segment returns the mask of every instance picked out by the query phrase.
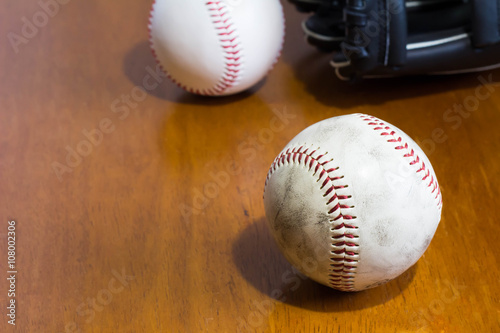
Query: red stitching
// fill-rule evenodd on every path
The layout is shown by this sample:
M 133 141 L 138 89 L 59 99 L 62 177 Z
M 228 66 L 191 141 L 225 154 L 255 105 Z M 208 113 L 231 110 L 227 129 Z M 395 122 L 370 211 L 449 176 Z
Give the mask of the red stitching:
M 351 195 L 337 195 L 336 190 L 349 187 L 346 185 L 336 185 L 332 183 L 343 179 L 344 175 L 332 175 L 339 170 L 339 166 L 331 167 L 332 160 L 327 158 L 327 153 L 316 156 L 316 149 L 308 153 L 309 149 L 299 145 L 299 147 L 289 148 L 276 157 L 271 166 L 266 179 L 266 187 L 273 173 L 280 167 L 287 164 L 296 163 L 303 165 L 310 170 L 320 183 L 320 189 L 325 191 L 323 196 L 327 198 L 327 205 L 337 202 L 328 212 L 329 215 L 336 214 L 330 217 L 330 222 L 332 223 L 331 232 L 332 246 L 336 248 L 331 250 L 332 257 L 330 257 L 331 262 L 330 266 L 329 281 L 331 286 L 344 291 L 354 291 L 354 277 L 358 261 L 358 236 L 356 230 L 358 228 L 354 223 L 356 216 L 347 214 L 345 210 L 353 208 L 353 206 L 348 205 L 344 200 L 351 199 Z
M 358 115 L 362 120 L 367 122 L 367 125 L 374 126 L 373 129 L 375 131 L 386 130 L 379 135 L 383 136 L 389 136 L 393 138 L 387 139 L 387 142 L 392 143 L 401 143 L 394 148 L 397 150 L 406 150 L 407 152 L 402 156 L 407 158 L 409 157 L 414 159 L 408 164 L 411 165 L 420 164 L 420 167 L 416 170 L 416 174 L 417 173 L 423 172 L 423 176 L 422 181 L 424 181 L 430 177 L 430 181 L 427 187 L 432 187 L 431 193 L 433 194 L 437 191 L 435 195 L 435 199 L 438 200 L 437 206 L 442 207 L 442 198 L 440 188 L 436 178 L 426 166 L 424 162 L 420 160 L 420 157 L 416 154 L 414 150 L 409 147 L 408 143 L 403 143 L 402 137 L 398 136 L 396 131 L 392 129 L 384 123 L 379 119 L 375 117 L 366 115 Z M 389 131 L 391 132 L 384 132 Z
M 222 31 L 218 33 L 222 48 L 224 53 L 224 58 L 229 61 L 224 63 L 224 68 L 223 73 L 220 79 L 212 88 L 204 89 L 195 89 L 179 82 L 169 74 L 160 62 L 157 54 L 155 50 L 152 35 L 152 28 L 153 12 L 157 0 L 154 0 L 149 16 L 149 21 L 148 30 L 150 47 L 153 55 L 157 63 L 171 81 L 178 86 L 183 89 L 194 94 L 210 96 L 220 95 L 237 84 L 240 78 L 240 71 L 239 67 L 242 66 L 242 56 L 237 56 L 241 50 L 236 50 L 239 46 L 236 33 L 236 29 L 228 30 L 234 25 L 230 22 L 230 17 L 224 17 L 229 14 L 226 10 L 226 5 L 220 1 L 209 1 L 205 3 L 209 12 L 211 12 L 212 22 L 215 26 L 215 29 Z
M 219 80 L 218 84 L 213 88 L 216 92 L 216 94 L 221 94 L 232 87 L 237 84 L 240 78 L 240 68 L 242 65 L 242 59 L 239 53 L 240 53 L 237 32 L 233 26 L 234 24 L 230 21 L 230 17 L 224 17 L 228 14 L 226 6 L 222 1 L 209 1 L 205 3 L 209 10 L 213 11 L 215 9 L 217 13 L 216 18 L 213 22 L 216 29 L 221 31 L 219 33 L 221 46 L 225 54 L 224 57 L 227 61 L 224 63 L 225 67 L 222 76 Z

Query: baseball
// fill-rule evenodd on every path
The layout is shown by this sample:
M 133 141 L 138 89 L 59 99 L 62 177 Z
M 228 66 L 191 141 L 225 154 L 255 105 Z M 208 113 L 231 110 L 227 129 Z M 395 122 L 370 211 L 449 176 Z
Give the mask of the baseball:
M 214 96 L 234 94 L 248 89 L 265 77 L 279 57 L 284 39 L 284 17 L 282 7 L 279 0 L 218 0 L 214 1 L 188 0 L 156 0 L 152 8 L 149 27 L 151 48 L 157 60 L 171 79 L 178 85 L 191 93 Z
M 369 115 L 353 114 L 324 120 L 309 127 L 293 138 L 273 162 L 267 176 L 264 194 L 265 211 L 271 233 L 288 261 L 312 279 L 327 286 L 344 291 L 359 291 L 380 285 L 398 276 L 414 264 L 425 252 L 435 232 L 441 218 L 442 200 L 439 185 L 431 164 L 425 154 L 411 138 L 395 126 Z

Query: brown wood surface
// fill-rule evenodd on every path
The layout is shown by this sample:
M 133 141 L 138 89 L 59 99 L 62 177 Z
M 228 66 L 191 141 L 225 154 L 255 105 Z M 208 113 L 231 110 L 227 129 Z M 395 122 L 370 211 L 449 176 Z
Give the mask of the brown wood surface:
M 146 28 L 151 1 L 119 1 L 73 0 L 59 6 L 58 12 L 44 22 L 38 1 L 3 1 L 0 13 L 0 35 L 3 39 L 0 55 L 0 280 L 0 332 L 237 332 L 375 332 L 500 332 L 499 176 L 500 168 L 500 83 L 481 85 L 483 81 L 500 81 L 500 70 L 441 78 L 412 78 L 362 82 L 354 86 L 337 80 L 328 64 L 330 55 L 321 54 L 305 43 L 299 24 L 304 17 L 286 2 L 287 34 L 282 57 L 266 80 L 249 92 L 226 98 L 203 98 L 187 94 L 163 77 L 159 86 L 142 96 L 137 87 L 156 82 L 148 71 L 156 66 L 148 47 Z M 281 257 L 266 227 L 262 197 L 264 181 L 271 162 L 289 140 L 307 126 L 326 118 L 356 112 L 368 113 L 392 123 L 420 142 L 431 160 L 442 187 L 444 206 L 441 223 L 427 252 L 412 269 L 386 285 L 358 293 L 340 293 L 303 278 Z M 7 324 L 7 222 L 15 219 L 17 236 L 16 327 Z M 24 31 L 30 36 L 12 46 L 13 33 L 22 36 L 24 23 L 35 19 L 42 26 L 36 31 Z M 77 159 L 66 150 L 78 150 L 87 156 Z M 95 136 L 90 146 L 84 133 Z M 93 129 L 103 131 L 102 138 Z

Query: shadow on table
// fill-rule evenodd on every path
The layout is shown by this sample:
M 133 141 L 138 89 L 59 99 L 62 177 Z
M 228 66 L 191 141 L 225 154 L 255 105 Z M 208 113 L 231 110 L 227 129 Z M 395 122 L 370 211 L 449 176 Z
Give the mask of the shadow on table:
M 281 61 L 289 64 L 295 76 L 303 85 L 305 90 L 322 104 L 345 109 L 363 105 L 377 105 L 393 100 L 412 98 L 479 86 L 492 76 L 493 81 L 498 81 L 500 70 L 447 76 L 419 76 L 379 79 L 367 79 L 355 84 L 342 81 L 335 76 L 334 69 L 328 64 L 332 55 L 322 53 L 309 46 L 302 40 L 295 40 L 298 36 L 289 36 L 290 41 L 284 45 Z M 234 95 L 217 97 L 200 96 L 186 92 L 164 76 L 163 72 L 159 71 L 156 75 L 161 75 L 160 82 L 154 89 L 145 89 L 149 94 L 158 98 L 172 102 L 194 105 L 222 105 L 236 102 L 250 97 L 264 85 L 265 79 L 250 89 Z M 146 88 L 145 78 L 156 72 L 157 63 L 151 52 L 148 41 L 143 41 L 132 47 L 125 56 L 123 60 L 123 72 L 134 85 Z M 149 84 L 156 85 L 154 80 L 150 79 Z M 285 85 L 282 89 L 288 89 Z M 301 47 L 296 46 L 299 42 Z
M 412 281 L 416 273 L 417 268 L 416 264 L 400 276 L 384 285 L 369 290 L 352 293 L 338 291 L 322 285 L 311 280 L 300 274 L 290 265 L 279 251 L 267 228 L 266 222 L 264 218 L 247 227 L 240 235 L 233 245 L 233 260 L 243 277 L 257 289 L 270 297 L 294 306 L 320 312 L 340 312 L 356 310 L 372 307 L 389 301 L 403 292 Z
M 131 48 L 125 56 L 123 62 L 123 71 L 130 81 L 135 85 L 144 88 L 149 94 L 158 98 L 172 102 L 187 104 L 202 105 L 222 105 L 235 102 L 246 98 L 252 95 L 265 84 L 265 78 L 256 85 L 250 89 L 234 95 L 217 97 L 201 96 L 190 93 L 179 87 L 168 78 L 165 75 L 162 71 L 156 72 L 157 68 L 157 62 L 152 53 L 148 41 L 143 41 Z M 155 85 L 154 77 L 156 76 L 161 82 L 153 89 L 147 89 L 147 85 Z M 145 82 L 147 76 L 149 81 Z
M 320 56 L 310 55 L 293 66 L 296 77 L 304 84 L 306 90 L 321 103 L 328 106 L 338 107 L 343 109 L 355 107 L 361 105 L 379 105 L 394 100 L 409 99 L 455 91 L 463 89 L 478 87 L 492 75 L 497 82 L 500 75 L 499 71 L 493 71 L 479 73 L 459 74 L 447 76 L 413 76 L 378 79 L 366 79 L 357 83 L 350 83 L 339 80 L 328 63 L 328 59 L 320 58 Z M 327 61 L 320 65 L 310 66 L 313 61 Z

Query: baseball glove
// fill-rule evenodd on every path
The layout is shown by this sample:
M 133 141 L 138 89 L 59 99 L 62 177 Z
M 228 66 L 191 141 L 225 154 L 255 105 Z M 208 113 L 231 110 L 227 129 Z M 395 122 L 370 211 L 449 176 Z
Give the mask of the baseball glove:
M 301 25 L 309 43 L 324 51 L 335 53 L 331 64 L 336 70 L 337 76 L 345 81 L 363 77 L 380 77 L 404 75 L 435 74 L 453 74 L 493 69 L 500 66 L 500 0 L 331 0 L 289 0 L 300 11 L 314 13 Z

